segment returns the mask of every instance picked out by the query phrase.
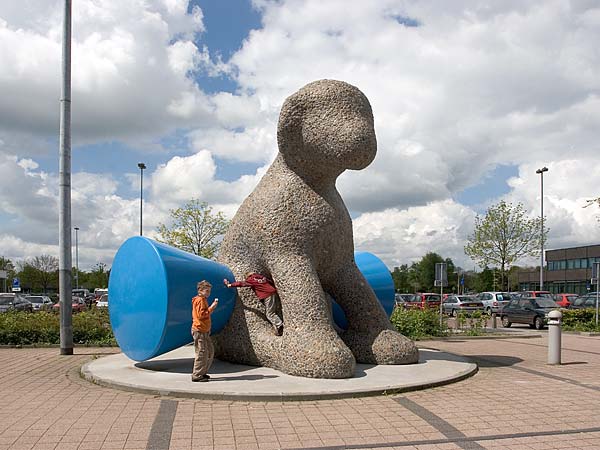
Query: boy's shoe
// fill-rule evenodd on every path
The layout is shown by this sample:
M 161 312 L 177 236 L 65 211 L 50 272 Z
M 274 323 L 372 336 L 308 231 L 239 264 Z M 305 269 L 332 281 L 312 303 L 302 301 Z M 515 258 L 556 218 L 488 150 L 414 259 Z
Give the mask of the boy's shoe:
M 280 336 L 282 336 L 283 332 L 283 325 L 279 325 L 278 327 L 275 327 L 275 335 Z
M 192 377 L 192 382 L 205 382 L 209 381 L 210 377 L 210 376 L 206 374 L 199 377 Z

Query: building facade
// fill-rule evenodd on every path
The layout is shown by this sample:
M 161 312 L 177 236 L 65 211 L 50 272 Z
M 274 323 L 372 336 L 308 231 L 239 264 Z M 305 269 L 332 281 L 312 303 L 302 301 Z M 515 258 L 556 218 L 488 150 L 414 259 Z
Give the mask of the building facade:
M 593 262 L 600 262 L 600 245 L 591 245 L 589 246 L 550 250 L 545 252 L 546 265 L 544 269 L 544 289 L 554 293 L 570 293 L 581 294 L 596 291 L 596 284 L 591 284 Z M 539 290 L 539 268 L 537 269 L 519 271 L 519 290 Z

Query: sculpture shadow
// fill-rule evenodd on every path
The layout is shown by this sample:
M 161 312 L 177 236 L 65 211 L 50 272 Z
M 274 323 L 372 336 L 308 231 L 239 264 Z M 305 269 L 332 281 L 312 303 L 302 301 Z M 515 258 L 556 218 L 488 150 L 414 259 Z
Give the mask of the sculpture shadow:
M 440 351 L 426 348 L 420 348 L 419 351 L 419 359 L 418 364 L 424 364 L 429 361 L 436 360 L 450 361 L 459 362 L 464 362 L 466 356 L 461 356 L 450 353 Z
M 523 361 L 523 359 L 517 357 L 496 355 L 467 355 L 465 356 L 473 360 L 477 363 L 480 368 L 488 368 L 507 367 L 515 365 Z
M 210 380 L 211 382 L 216 381 L 241 381 L 239 380 L 248 381 L 254 381 L 266 379 L 279 378 L 279 376 L 275 375 L 261 375 L 257 374 L 251 375 L 231 376 L 225 377 L 218 377 L 214 376 L 214 371 Z
M 176 359 L 164 359 L 139 362 L 134 364 L 136 368 L 160 372 L 187 374 L 192 373 L 194 362 L 194 358 L 180 358 Z M 233 364 L 228 364 L 224 366 L 218 363 L 211 366 L 210 373 L 213 374 L 237 373 L 253 369 L 253 367 Z

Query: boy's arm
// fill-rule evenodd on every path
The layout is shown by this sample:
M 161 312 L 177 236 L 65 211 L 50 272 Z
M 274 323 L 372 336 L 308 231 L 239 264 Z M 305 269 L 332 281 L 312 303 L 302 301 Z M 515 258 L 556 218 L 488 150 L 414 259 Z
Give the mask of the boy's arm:
M 230 283 L 227 279 L 223 279 L 224 283 L 228 288 L 233 287 L 248 287 L 251 285 L 244 281 L 237 282 L 237 281 L 232 282 L 234 283 Z
M 208 312 L 211 313 L 215 310 L 218 305 L 218 298 L 215 298 L 211 305 L 208 308 Z

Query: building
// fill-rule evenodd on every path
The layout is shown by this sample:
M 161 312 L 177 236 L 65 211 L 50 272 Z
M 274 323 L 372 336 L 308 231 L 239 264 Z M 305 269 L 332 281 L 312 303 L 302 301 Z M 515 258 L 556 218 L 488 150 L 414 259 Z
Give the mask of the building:
M 544 272 L 544 289 L 554 293 L 569 293 L 582 294 L 596 290 L 596 285 L 590 283 L 593 263 L 600 262 L 600 245 L 591 245 L 589 246 L 551 250 L 545 251 L 546 266 Z M 539 268 L 519 271 L 519 290 L 539 290 Z

